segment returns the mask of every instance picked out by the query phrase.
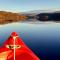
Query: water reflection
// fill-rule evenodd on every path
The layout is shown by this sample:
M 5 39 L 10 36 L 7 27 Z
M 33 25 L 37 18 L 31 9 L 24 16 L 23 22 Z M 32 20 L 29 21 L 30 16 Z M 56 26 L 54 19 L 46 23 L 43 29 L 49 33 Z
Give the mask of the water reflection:
M 29 47 L 30 48 L 43 60 L 49 59 L 47 60 L 52 60 L 58 58 L 56 59 L 60 59 L 60 23 L 50 23 L 46 24 L 48 23 L 44 24 L 46 23 L 41 24 L 37 24 L 25 23 L 10 23 L 12 24 L 0 25 L 0 45 L 2 45 L 5 40 L 6 42 L 6 40 L 9 36 L 11 33 L 11 32 L 16 31 L 23 40 Z

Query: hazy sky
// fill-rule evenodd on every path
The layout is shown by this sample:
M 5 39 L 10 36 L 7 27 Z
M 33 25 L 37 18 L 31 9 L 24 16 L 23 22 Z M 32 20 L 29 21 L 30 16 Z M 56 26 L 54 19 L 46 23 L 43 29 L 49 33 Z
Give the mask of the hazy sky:
M 25 11 L 36 10 L 41 9 L 39 10 L 44 10 L 48 9 L 52 10 L 56 9 L 54 10 L 59 10 L 60 8 L 60 0 L 0 0 L 0 10 L 7 11 L 11 11 L 15 12 L 16 10 L 16 12 Z

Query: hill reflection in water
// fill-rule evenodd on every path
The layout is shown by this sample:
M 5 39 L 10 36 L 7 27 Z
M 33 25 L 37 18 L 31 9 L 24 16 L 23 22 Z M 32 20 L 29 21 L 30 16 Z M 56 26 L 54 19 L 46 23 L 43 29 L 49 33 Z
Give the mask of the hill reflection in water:
M 55 22 L 49 23 L 35 24 L 36 23 L 30 24 L 32 23 L 28 23 L 24 22 L 26 23 L 13 23 L 4 25 L 0 25 L 0 45 L 3 45 L 3 42 L 7 40 L 6 39 L 10 36 L 11 32 L 16 31 L 23 40 L 29 47 L 30 48 L 42 59 L 40 60 L 60 60 L 60 23 L 53 23 Z

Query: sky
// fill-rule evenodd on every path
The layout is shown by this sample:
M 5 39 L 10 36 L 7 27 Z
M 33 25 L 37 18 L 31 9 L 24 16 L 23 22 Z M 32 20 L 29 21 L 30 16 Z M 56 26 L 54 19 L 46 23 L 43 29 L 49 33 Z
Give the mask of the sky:
M 30 11 L 33 10 L 31 11 L 36 10 L 60 10 L 60 0 L 0 0 L 0 11 L 4 11 L 17 12 L 21 12 Z

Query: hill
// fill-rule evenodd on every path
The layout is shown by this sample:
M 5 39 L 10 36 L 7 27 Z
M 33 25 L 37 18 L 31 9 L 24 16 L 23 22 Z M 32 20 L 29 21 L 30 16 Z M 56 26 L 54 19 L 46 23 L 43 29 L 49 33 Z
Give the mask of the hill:
M 27 17 L 23 15 L 16 13 L 8 12 L 4 11 L 0 11 L 0 24 L 3 24 L 15 22 L 22 21 L 26 20 Z

